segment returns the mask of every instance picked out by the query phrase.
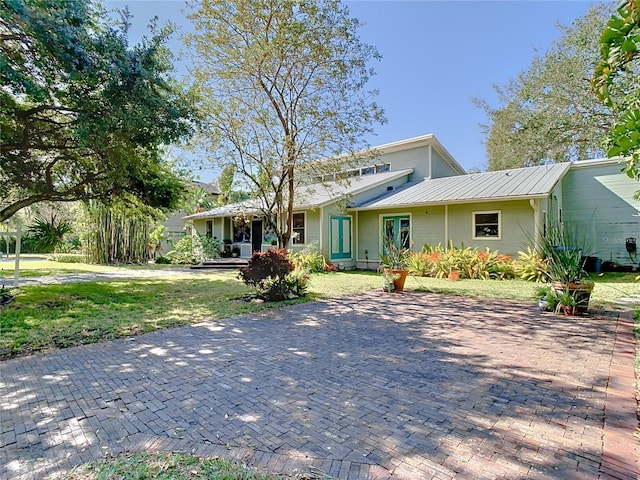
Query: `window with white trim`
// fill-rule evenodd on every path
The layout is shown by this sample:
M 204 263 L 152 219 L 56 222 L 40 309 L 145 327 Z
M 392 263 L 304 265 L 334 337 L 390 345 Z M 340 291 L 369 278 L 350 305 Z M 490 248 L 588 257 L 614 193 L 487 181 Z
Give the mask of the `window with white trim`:
M 501 211 L 479 211 L 477 212 L 473 212 L 473 238 L 479 240 L 493 239 L 497 240 L 501 239 Z
M 305 213 L 293 213 L 293 227 L 292 244 L 305 244 Z

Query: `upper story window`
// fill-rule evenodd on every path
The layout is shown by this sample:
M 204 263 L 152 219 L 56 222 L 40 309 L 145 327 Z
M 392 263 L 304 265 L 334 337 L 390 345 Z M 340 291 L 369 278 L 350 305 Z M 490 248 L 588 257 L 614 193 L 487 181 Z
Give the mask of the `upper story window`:
M 305 213 L 293 213 L 293 227 L 292 244 L 305 244 Z
M 473 212 L 473 238 L 480 240 L 492 239 L 497 240 L 501 239 L 501 211 L 480 211 L 478 212 Z
M 362 167 L 354 169 L 350 169 L 332 173 L 323 175 L 319 177 L 319 180 L 324 181 L 330 181 L 347 178 L 362 176 L 377 173 L 387 172 L 391 170 L 389 162 L 384 164 L 379 164 Z

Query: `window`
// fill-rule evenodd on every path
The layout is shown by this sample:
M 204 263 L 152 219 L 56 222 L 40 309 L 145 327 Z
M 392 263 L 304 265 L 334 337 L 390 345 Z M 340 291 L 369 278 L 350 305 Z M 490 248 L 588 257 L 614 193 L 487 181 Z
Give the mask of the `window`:
M 473 212 L 473 239 L 495 239 L 499 240 L 501 237 L 500 211 L 488 211 L 484 212 Z
M 305 213 L 294 213 L 293 216 L 293 244 L 305 244 Z
M 206 235 L 208 238 L 212 238 L 213 236 L 213 220 L 207 220 L 206 223 Z
M 263 230 L 262 237 L 262 244 L 273 244 L 277 243 L 277 236 L 273 227 L 268 221 L 266 217 L 262 219 Z
M 385 248 L 389 243 L 393 243 L 399 249 L 410 248 L 411 244 L 410 232 L 411 230 L 410 216 L 384 216 L 382 219 L 383 232 L 382 230 L 382 250 L 383 254 L 386 253 Z
M 249 243 L 251 240 L 251 226 L 250 221 L 242 217 L 235 217 L 233 224 L 233 243 Z

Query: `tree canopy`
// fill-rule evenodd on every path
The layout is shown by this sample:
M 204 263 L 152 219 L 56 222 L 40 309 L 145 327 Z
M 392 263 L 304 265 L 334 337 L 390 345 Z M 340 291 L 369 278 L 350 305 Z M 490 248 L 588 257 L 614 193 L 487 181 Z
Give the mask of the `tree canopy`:
M 266 220 L 274 230 L 281 245 L 286 245 L 291 237 L 294 194 L 301 180 L 308 180 L 320 170 L 338 169 L 337 162 L 327 159 L 338 154 L 353 152 L 365 146 L 362 137 L 372 131 L 373 124 L 384 121 L 382 110 L 373 100 L 374 92 L 365 89 L 373 72 L 368 63 L 380 57 L 375 47 L 361 42 L 358 36 L 359 20 L 350 17 L 347 9 L 336 0 L 264 0 L 248 2 L 243 0 L 205 0 L 194 5 L 189 16 L 194 25 L 194 33 L 186 36 L 186 43 L 194 53 L 194 77 L 199 89 L 204 128 L 200 140 L 221 167 L 234 163 L 238 186 L 258 198 Z M 339 161 L 345 162 L 349 156 L 342 156 Z
M 606 105 L 621 112 L 609 134 L 607 155 L 611 157 L 619 156 L 626 157 L 625 171 L 629 177 L 640 180 L 640 88 L 628 88 L 624 80 L 625 76 L 636 75 L 640 69 L 640 4 L 633 0 L 625 0 L 620 5 L 616 12 L 607 23 L 600 38 L 600 60 L 594 72 L 592 86 L 596 94 Z
M 476 101 L 487 113 L 489 123 L 484 127 L 489 170 L 494 170 L 563 161 L 573 161 L 604 156 L 604 141 L 617 116 L 618 110 L 615 104 L 603 105 L 593 94 L 590 87 L 590 79 L 599 60 L 599 50 L 598 37 L 612 10 L 610 5 L 600 4 L 594 6 L 582 17 L 575 20 L 571 25 L 563 27 L 561 37 L 544 53 L 535 57 L 529 68 L 504 87 L 496 86 L 499 103 L 499 107 L 492 107 L 485 101 Z M 619 76 L 619 89 L 611 93 L 618 99 L 624 89 L 637 89 L 638 69 Z
M 135 46 L 128 43 L 128 15 L 125 11 L 120 22 L 109 21 L 104 11 L 89 0 L 0 0 L 0 130 L 0 221 L 9 218 L 22 208 L 43 201 L 65 201 L 127 197 L 153 207 L 174 207 L 181 193 L 183 182 L 163 156 L 162 147 L 185 138 L 191 131 L 194 117 L 188 96 L 171 78 L 171 56 L 164 45 L 172 29 L 152 24 L 150 34 Z

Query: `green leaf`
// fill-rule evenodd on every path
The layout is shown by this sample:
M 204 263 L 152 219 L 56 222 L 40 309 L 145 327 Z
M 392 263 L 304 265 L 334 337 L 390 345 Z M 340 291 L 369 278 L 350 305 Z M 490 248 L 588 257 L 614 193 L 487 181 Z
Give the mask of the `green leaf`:
M 621 46 L 621 50 L 628 53 L 631 52 L 637 52 L 638 48 L 635 42 L 628 39 L 625 39 Z

